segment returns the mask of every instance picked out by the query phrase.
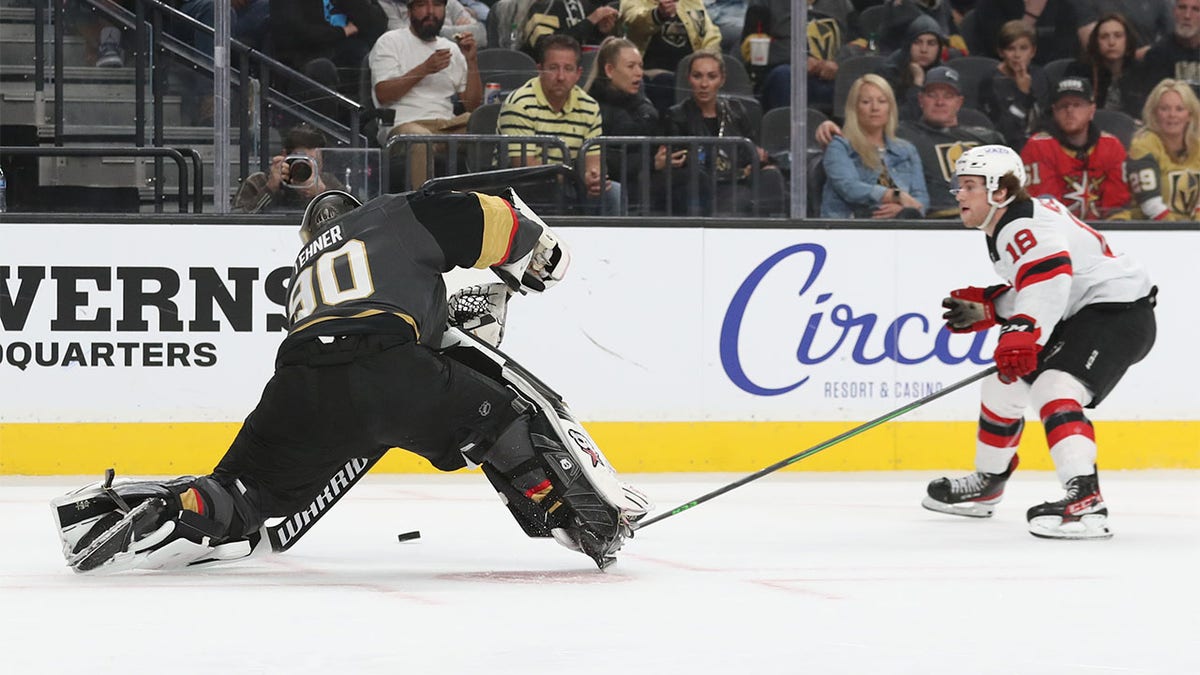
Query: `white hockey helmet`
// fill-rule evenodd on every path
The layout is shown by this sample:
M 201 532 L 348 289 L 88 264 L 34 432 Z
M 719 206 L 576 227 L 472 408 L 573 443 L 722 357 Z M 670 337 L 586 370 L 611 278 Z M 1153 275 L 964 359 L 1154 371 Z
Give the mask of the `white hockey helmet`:
M 1021 186 L 1027 185 L 1027 178 L 1022 158 L 1012 149 L 1003 145 L 983 145 L 971 148 L 962 154 L 955 163 L 955 176 L 980 176 L 984 178 L 989 192 L 998 189 L 1000 178 L 1011 172 L 1020 182 Z
M 962 154 L 955 163 L 955 177 L 968 176 L 978 176 L 983 178 L 985 182 L 987 203 L 991 206 L 987 217 L 978 228 L 983 230 L 991 222 L 997 210 L 1007 206 L 1015 200 L 1016 195 L 1010 195 L 1002 202 L 993 201 L 993 194 L 1000 186 L 1000 180 L 1004 175 L 1013 174 L 1023 188 L 1028 182 L 1024 164 L 1019 154 L 1010 147 L 1002 145 L 984 145 L 971 148 Z

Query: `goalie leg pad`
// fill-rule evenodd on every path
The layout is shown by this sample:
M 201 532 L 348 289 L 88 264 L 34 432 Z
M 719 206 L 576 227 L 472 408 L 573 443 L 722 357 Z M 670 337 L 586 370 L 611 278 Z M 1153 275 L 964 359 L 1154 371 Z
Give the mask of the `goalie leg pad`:
M 243 537 L 246 524 L 255 518 L 239 483 L 230 491 L 209 477 L 183 477 L 170 482 L 132 481 L 112 484 L 111 470 L 105 481 L 87 486 L 51 501 L 67 563 L 77 572 L 113 572 L 131 569 L 163 569 L 184 567 L 194 563 L 243 557 L 249 553 L 249 544 Z
M 603 569 L 616 560 L 614 555 L 632 532 L 620 509 L 607 501 L 592 483 L 582 464 L 554 437 L 534 431 L 530 427 L 552 432 L 549 423 L 534 416 L 520 420 L 509 428 L 488 452 L 476 454 L 485 474 L 526 534 L 532 537 L 552 537 L 566 547 L 585 553 Z

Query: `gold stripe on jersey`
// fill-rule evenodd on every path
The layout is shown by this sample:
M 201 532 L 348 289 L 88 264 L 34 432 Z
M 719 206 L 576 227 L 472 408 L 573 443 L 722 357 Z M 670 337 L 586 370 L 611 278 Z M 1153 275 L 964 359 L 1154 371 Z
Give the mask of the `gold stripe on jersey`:
M 506 261 L 518 226 L 515 212 L 508 202 L 498 197 L 476 193 L 483 215 L 483 234 L 479 257 L 472 267 L 478 269 L 484 269 Z
M 293 335 L 298 333 L 317 324 L 332 320 L 350 320 L 366 318 L 383 315 L 390 315 L 395 316 L 403 320 L 411 326 L 418 342 L 420 338 L 420 331 L 414 318 L 402 312 L 387 312 L 377 309 L 369 309 L 352 315 L 340 316 L 335 315 L 319 317 L 293 327 L 289 333 Z

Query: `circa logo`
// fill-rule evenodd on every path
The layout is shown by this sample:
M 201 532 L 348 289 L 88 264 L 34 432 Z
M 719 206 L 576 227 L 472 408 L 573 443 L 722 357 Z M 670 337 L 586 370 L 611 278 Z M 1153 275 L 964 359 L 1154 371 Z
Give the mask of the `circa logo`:
M 977 364 L 988 364 L 991 358 L 982 353 L 987 331 L 976 333 L 966 353 L 958 356 L 950 351 L 951 333 L 919 313 L 904 313 L 882 326 L 880 316 L 874 313 L 857 311 L 847 304 L 837 304 L 828 309 L 820 306 L 833 298 L 833 292 L 818 293 L 812 301 L 817 311 L 798 319 L 804 327 L 794 354 L 795 360 L 802 366 L 815 366 L 839 355 L 844 358 L 845 344 L 854 363 L 868 366 L 888 359 L 907 366 L 933 360 L 952 365 L 968 361 Z M 811 378 L 802 368 L 792 383 L 779 386 L 767 386 L 754 381 L 744 370 L 739 346 L 743 320 L 760 284 L 783 261 L 795 255 L 811 255 L 812 265 L 798 292 L 803 298 L 816 283 L 827 261 L 828 254 L 823 246 L 813 243 L 803 243 L 784 248 L 765 259 L 745 279 L 731 300 L 724 317 L 719 340 L 720 359 L 726 375 L 735 386 L 749 393 L 760 396 L 774 396 L 787 393 L 805 384 Z M 922 337 L 924 346 L 916 353 L 903 353 L 900 347 L 902 333 L 910 346 L 915 335 Z M 825 353 L 813 354 L 815 344 L 831 344 Z M 882 332 L 882 339 L 871 339 Z

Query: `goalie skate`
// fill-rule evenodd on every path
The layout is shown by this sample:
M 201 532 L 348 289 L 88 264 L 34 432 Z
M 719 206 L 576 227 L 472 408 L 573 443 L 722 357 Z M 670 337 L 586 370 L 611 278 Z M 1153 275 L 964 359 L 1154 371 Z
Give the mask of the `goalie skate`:
M 1077 476 L 1067 481 L 1067 494 L 1063 499 L 1053 502 L 1048 502 L 1029 508 L 1027 518 L 1031 534 L 1039 538 L 1062 539 L 1109 539 L 1113 535 L 1107 526 L 1107 509 L 1099 490 L 1097 474 Z

